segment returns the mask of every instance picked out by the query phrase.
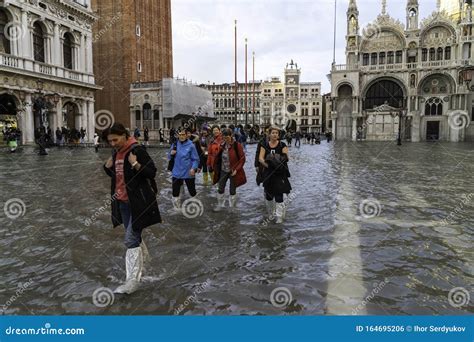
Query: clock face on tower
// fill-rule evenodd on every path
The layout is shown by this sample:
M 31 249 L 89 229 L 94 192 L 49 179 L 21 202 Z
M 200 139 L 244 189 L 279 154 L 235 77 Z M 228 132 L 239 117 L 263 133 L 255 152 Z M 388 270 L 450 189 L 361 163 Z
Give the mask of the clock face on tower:
M 296 112 L 296 106 L 293 104 L 289 104 L 287 107 L 287 109 L 288 113 L 292 114 Z

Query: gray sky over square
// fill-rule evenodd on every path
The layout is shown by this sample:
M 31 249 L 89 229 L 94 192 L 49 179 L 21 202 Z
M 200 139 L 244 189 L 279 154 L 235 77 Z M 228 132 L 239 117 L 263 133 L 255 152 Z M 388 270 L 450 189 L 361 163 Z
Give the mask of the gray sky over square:
M 184 77 L 198 83 L 214 82 L 219 83 L 234 82 L 234 19 L 238 20 L 238 82 L 244 82 L 244 38 L 248 37 L 248 80 L 252 80 L 252 51 L 256 52 L 255 80 L 262 80 L 272 76 L 282 76 L 286 63 L 293 59 L 302 70 L 302 81 L 308 82 L 313 81 L 322 82 L 323 93 L 331 90 L 326 76 L 330 71 L 333 55 L 334 0 L 171 0 L 172 8 L 174 76 Z M 345 64 L 346 11 L 350 0 L 337 0 L 337 19 L 336 64 Z M 381 14 L 382 0 L 357 0 L 361 29 Z M 406 20 L 406 0 L 387 0 L 387 11 L 391 16 L 405 24 Z M 436 0 L 419 0 L 420 8 L 420 21 L 431 14 L 436 8 Z

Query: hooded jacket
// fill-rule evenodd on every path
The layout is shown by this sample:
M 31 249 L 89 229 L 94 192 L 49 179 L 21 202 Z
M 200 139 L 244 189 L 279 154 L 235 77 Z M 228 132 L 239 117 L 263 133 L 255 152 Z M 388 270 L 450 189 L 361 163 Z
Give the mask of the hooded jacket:
M 183 142 L 179 141 L 174 143 L 168 153 L 168 159 L 171 159 L 171 151 L 175 148 L 177 152 L 174 157 L 175 159 L 174 166 L 172 172 L 172 177 L 180 179 L 189 179 L 194 177 L 190 175 L 190 169 L 198 169 L 200 161 L 199 155 L 193 142 L 188 139 Z

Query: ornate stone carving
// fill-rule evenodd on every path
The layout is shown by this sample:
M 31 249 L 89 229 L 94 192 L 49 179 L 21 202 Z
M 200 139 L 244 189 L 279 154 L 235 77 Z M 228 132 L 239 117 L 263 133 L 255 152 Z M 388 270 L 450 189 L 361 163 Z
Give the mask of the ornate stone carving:
M 442 21 L 447 23 L 451 25 L 451 26 L 455 24 L 451 19 L 448 13 L 444 10 L 442 11 L 435 11 L 429 16 L 421 21 L 420 27 L 422 30 L 427 27 L 428 27 L 432 24 Z

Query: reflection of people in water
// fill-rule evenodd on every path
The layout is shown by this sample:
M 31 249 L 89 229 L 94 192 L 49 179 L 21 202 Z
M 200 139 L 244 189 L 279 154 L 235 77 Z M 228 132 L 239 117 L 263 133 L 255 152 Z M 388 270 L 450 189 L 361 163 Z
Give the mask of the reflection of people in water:
M 39 155 L 48 155 L 46 148 L 48 144 L 48 137 L 44 126 L 40 128 L 39 127 L 35 133 L 36 143 L 38 144 L 39 148 Z

